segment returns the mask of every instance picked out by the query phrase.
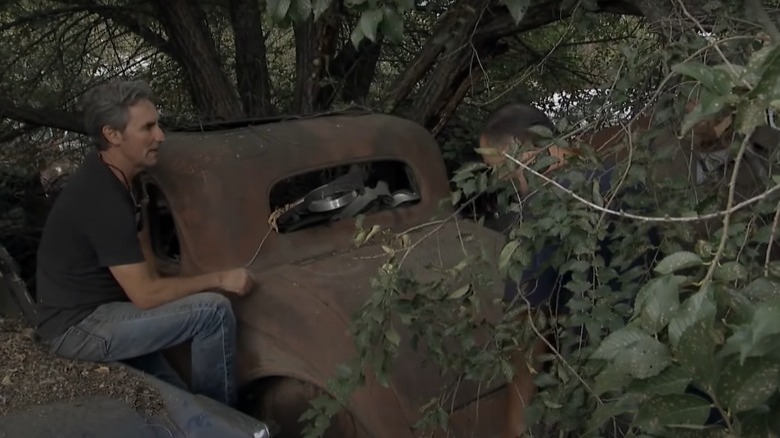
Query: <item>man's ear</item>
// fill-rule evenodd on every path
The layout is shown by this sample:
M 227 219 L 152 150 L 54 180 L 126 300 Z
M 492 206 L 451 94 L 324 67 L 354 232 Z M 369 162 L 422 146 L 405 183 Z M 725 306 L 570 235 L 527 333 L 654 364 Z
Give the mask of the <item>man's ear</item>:
M 118 130 L 111 127 L 107 125 L 104 125 L 101 131 L 103 135 L 108 142 L 113 144 L 117 144 L 121 143 L 122 137 L 122 133 Z

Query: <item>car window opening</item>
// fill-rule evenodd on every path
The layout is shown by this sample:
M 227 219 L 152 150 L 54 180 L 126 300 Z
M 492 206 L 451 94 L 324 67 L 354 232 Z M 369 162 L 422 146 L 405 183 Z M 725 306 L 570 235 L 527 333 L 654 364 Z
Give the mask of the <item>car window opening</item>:
M 408 207 L 420 201 L 418 186 L 410 167 L 403 162 L 395 160 L 380 160 L 363 162 L 321 169 L 298 175 L 278 182 L 271 189 L 269 197 L 271 212 L 287 208 L 275 221 L 280 233 L 291 232 L 344 219 L 353 218 L 360 214 L 369 215 L 382 211 Z

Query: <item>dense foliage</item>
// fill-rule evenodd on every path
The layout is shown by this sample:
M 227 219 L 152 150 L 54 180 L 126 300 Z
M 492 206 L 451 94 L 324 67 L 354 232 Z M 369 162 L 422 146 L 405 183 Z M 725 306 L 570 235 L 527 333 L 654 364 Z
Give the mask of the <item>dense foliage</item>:
M 571 183 L 566 188 L 553 184 L 540 174 L 530 180 L 536 196 L 519 203 L 514 186 L 495 177 L 502 170 L 471 162 L 454 173 L 454 199 L 469 199 L 487 192 L 497 193 L 501 212 L 522 211 L 524 218 L 512 230 L 499 258 L 477 248 L 431 281 L 421 281 L 409 274 L 402 261 L 417 244 L 406 235 L 386 236 L 387 261 L 374 281 L 375 293 L 353 322 L 358 355 L 331 384 L 332 393 L 343 399 L 372 375 L 383 381 L 390 377 L 400 344 L 412 342 L 430 353 L 432 364 L 459 381 L 475 381 L 487 386 L 512 375 L 508 354 L 543 337 L 551 351 L 542 357 L 544 368 L 534 378 L 540 390 L 527 416 L 531 423 L 558 436 L 769 436 L 780 432 L 775 413 L 780 407 L 780 359 L 774 347 L 780 339 L 780 263 L 776 256 L 780 178 L 770 173 L 778 161 L 777 151 L 768 151 L 769 178 L 758 181 L 749 200 L 735 195 L 740 162 L 749 151 L 749 139 L 756 127 L 766 125 L 765 110 L 780 108 L 780 45 L 743 36 L 741 63 L 722 56 L 729 38 L 687 37 L 675 49 L 688 55 L 664 68 L 669 74 L 658 88 L 660 113 L 652 129 L 633 138 L 633 154 L 615 167 L 606 196 L 599 188 L 600 181 L 584 178 L 585 172 L 604 164 L 588 146 L 574 143 L 570 125 L 545 141 L 584 149 L 580 159 L 573 159 L 562 177 Z M 726 141 L 738 161 L 710 173 L 706 181 L 696 186 L 684 175 L 653 182 L 653 170 L 668 165 L 672 156 L 649 152 L 648 140 L 666 128 L 685 135 L 698 123 L 721 123 L 725 118 L 733 122 Z M 479 319 L 481 309 L 491 305 L 495 261 L 502 274 L 515 279 L 531 262 L 533 254 L 552 243 L 557 249 L 549 263 L 565 277 L 565 313 L 553 317 L 544 309 L 530 309 L 522 303 L 506 306 L 500 321 Z M 451 385 L 424 407 L 421 428 L 446 427 L 448 411 L 459 384 Z M 310 421 L 310 436 L 315 436 L 341 404 L 324 395 L 304 418 Z M 629 87 L 616 84 L 609 97 L 614 101 L 629 99 Z M 698 102 L 692 112 L 683 109 L 692 97 Z M 667 54 L 642 62 L 662 64 Z M 551 163 L 543 158 L 535 166 L 539 171 Z M 598 245 L 606 239 L 611 258 Z M 361 230 L 356 243 L 365 240 L 367 230 Z M 644 255 L 647 263 L 631 264 Z M 516 169 L 519 163 L 508 161 L 506 165 Z M 520 316 L 531 315 L 530 325 Z M 642 71 L 631 71 L 638 80 Z

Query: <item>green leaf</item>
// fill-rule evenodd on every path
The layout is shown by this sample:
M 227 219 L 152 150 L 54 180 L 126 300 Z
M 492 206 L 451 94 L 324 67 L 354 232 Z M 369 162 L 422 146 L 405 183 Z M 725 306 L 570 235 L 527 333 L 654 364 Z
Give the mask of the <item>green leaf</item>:
M 553 135 L 553 131 L 549 127 L 542 125 L 536 125 L 536 124 L 524 129 L 528 132 L 542 138 L 552 139 Z M 525 1 L 526 5 L 529 1 Z
M 449 294 L 447 298 L 450 299 L 457 299 L 461 298 L 468 293 L 471 288 L 471 284 L 467 283 L 456 290 Z
M 736 131 L 744 135 L 752 133 L 755 128 L 764 124 L 766 115 L 763 107 L 752 102 L 748 101 L 745 101 L 739 105 L 739 108 L 735 122 L 735 127 Z
M 740 325 L 748 323 L 752 319 L 756 306 L 752 303 L 749 295 L 743 290 L 738 291 L 726 290 L 725 294 L 722 298 L 724 301 L 717 306 L 727 308 L 723 321 L 727 324 L 732 325 Z
M 726 365 L 717 384 L 716 395 L 721 402 L 731 410 L 735 412 L 743 412 L 760 406 L 777 390 L 780 377 L 780 363 L 776 360 L 768 358 L 749 358 L 741 365 L 739 358 L 735 358 Z
M 775 277 L 775 278 L 780 277 L 780 261 L 771 261 L 769 264 L 769 272 L 770 276 Z
M 456 190 L 452 193 L 452 197 L 451 199 L 452 205 L 457 205 L 458 203 L 461 199 L 463 194 L 461 190 Z
M 592 191 L 593 203 L 598 206 L 602 207 L 604 205 L 604 201 L 601 193 L 599 180 L 594 178 L 592 186 Z
M 500 272 L 505 272 L 509 265 L 512 257 L 514 253 L 520 244 L 520 240 L 510 240 L 504 247 L 501 252 L 499 256 L 498 268 Z
M 753 89 L 748 96 L 753 99 L 755 99 L 762 103 L 767 103 L 778 98 L 778 94 L 780 91 L 780 45 L 775 45 L 766 55 L 761 68 L 760 78 Z
M 731 95 L 716 95 L 709 93 L 703 92 L 701 99 L 694 109 L 685 115 L 681 128 L 683 135 L 689 131 L 698 123 L 711 117 L 726 108 Z
M 403 40 L 404 32 L 404 21 L 402 16 L 393 8 L 388 6 L 383 7 L 384 16 L 380 25 L 380 31 L 385 35 L 386 35 L 391 42 L 399 43 Z
M 653 397 L 640 406 L 633 425 L 644 430 L 656 430 L 663 427 L 698 426 L 703 425 L 708 418 L 711 406 L 708 401 L 698 396 L 687 394 L 672 394 Z
M 682 394 L 692 379 L 688 373 L 678 366 L 674 365 L 670 365 L 659 374 L 646 379 L 634 380 L 627 386 L 627 391 L 640 393 L 649 395 L 672 394 Z
M 517 25 L 521 22 L 525 15 L 528 9 L 531 0 L 502 0 L 501 3 L 505 5 L 508 9 L 511 15 L 514 20 L 515 25 Z
M 753 301 L 757 301 L 761 302 L 770 300 L 776 298 L 780 298 L 780 283 L 765 277 L 759 277 L 750 283 L 742 289 L 741 294 Z
M 385 337 L 392 345 L 397 347 L 400 343 L 401 338 L 400 337 L 399 333 L 392 327 L 390 327 L 385 333 Z
M 714 329 L 713 331 L 712 319 L 704 318 L 689 326 L 683 333 L 675 350 L 677 359 L 681 366 L 693 376 L 696 382 L 701 383 L 710 389 L 714 384 L 717 373 L 717 369 L 714 354 L 716 343 Z
M 726 283 L 730 283 L 739 280 L 745 280 L 748 276 L 748 272 L 746 268 L 739 263 L 734 261 L 730 261 L 716 267 L 714 274 L 714 278 L 718 281 Z
M 677 271 L 703 265 L 703 261 L 700 256 L 694 253 L 686 251 L 679 251 L 665 257 L 658 263 L 654 269 L 655 272 L 663 275 L 675 273 Z
M 778 437 L 778 430 L 773 431 L 769 421 L 777 421 L 778 416 L 770 417 L 765 412 L 757 411 L 753 411 L 739 416 L 739 436 L 748 437 Z M 770 412 L 777 412 L 776 408 L 770 408 Z
M 635 304 L 635 314 L 638 314 L 639 322 L 644 329 L 652 333 L 656 333 L 664 328 L 669 322 L 679 307 L 679 293 L 680 285 L 685 281 L 685 277 L 672 275 L 665 275 L 661 277 L 653 279 L 640 289 Z
M 669 337 L 672 345 L 676 346 L 683 332 L 697 321 L 706 318 L 710 318 L 714 317 L 717 309 L 714 301 L 712 285 L 708 284 L 684 301 L 681 307 L 675 313 L 669 322 L 668 329 Z
M 625 370 L 619 369 L 616 365 L 611 364 L 595 377 L 593 388 L 595 395 L 600 395 L 609 392 L 622 390 L 624 388 L 632 381 L 632 377 L 627 374 Z
M 768 348 L 772 348 L 777 334 L 780 333 L 780 300 L 773 300 L 764 303 L 755 310 L 749 322 L 738 327 L 727 340 L 723 348 L 718 355 L 722 357 L 738 352 L 740 353 L 740 360 L 745 360 L 747 357 L 766 354 L 768 352 Z
M 378 24 L 383 20 L 383 13 L 381 9 L 376 9 L 374 10 L 367 10 L 363 12 L 359 21 L 358 26 L 366 37 L 373 42 L 376 42 Z
M 630 326 L 626 326 L 608 335 L 601 343 L 595 352 L 591 355 L 591 359 L 613 360 L 622 350 L 644 339 L 653 339 L 646 333 L 638 328 Z
M 617 355 L 614 360 L 615 366 L 625 370 L 632 376 L 636 378 L 642 379 L 658 375 L 672 362 L 671 356 L 667 346 L 650 336 L 646 336 L 628 347 Z
M 360 26 L 359 26 L 355 28 L 351 34 L 350 38 L 353 45 L 356 49 L 357 49 L 365 36 Z
M 584 435 L 588 435 L 598 431 L 606 422 L 613 418 L 626 413 L 634 412 L 636 409 L 638 404 L 635 397 L 625 396 L 618 399 L 617 401 L 605 403 L 597 408 L 592 414 L 587 424 L 587 428 L 584 432 Z
M 688 76 L 700 82 L 706 88 L 719 95 L 724 95 L 730 92 L 732 85 L 728 74 L 720 69 L 708 66 L 696 61 L 689 61 L 682 64 L 677 64 L 673 66 L 672 70 L 683 75 Z
M 501 155 L 501 153 L 498 149 L 492 148 L 474 148 L 473 150 L 477 153 L 481 155 L 490 156 L 494 156 Z

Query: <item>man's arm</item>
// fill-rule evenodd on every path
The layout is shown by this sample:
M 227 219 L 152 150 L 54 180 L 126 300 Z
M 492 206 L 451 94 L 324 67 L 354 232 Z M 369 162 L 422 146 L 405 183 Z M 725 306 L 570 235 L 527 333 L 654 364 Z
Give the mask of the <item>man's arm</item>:
M 129 298 L 137 307 L 144 309 L 152 308 L 202 291 L 218 289 L 245 294 L 247 288 L 236 288 L 231 284 L 227 284 L 231 277 L 237 275 L 231 271 L 209 273 L 187 277 L 160 277 L 149 267 L 148 260 L 144 262 L 124 265 L 110 266 L 110 270 Z
M 149 230 L 148 218 L 144 218 L 143 226 L 137 235 L 145 262 L 117 265 L 109 268 L 132 302 L 140 308 L 152 308 L 198 292 L 217 289 L 231 289 L 230 285 L 225 284 L 225 278 L 230 272 L 218 272 L 189 277 L 176 277 L 166 278 L 161 275 L 159 263 L 153 252 Z M 242 293 L 242 290 L 229 290 L 233 292 Z
M 119 265 L 108 267 L 132 302 L 140 308 L 146 309 L 155 307 L 198 292 L 217 289 L 244 295 L 252 286 L 252 280 L 244 269 L 217 272 L 188 277 L 163 277 L 158 272 L 157 260 L 153 252 L 147 224 L 138 234 L 138 238 L 144 258 L 144 262 Z

